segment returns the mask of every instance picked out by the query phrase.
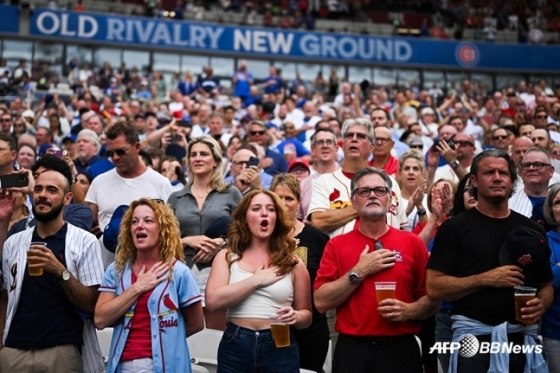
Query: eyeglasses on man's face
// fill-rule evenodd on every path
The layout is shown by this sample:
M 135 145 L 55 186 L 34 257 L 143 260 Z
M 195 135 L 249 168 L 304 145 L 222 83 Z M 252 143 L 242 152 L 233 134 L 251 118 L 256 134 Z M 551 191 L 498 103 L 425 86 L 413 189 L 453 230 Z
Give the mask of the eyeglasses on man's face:
M 525 163 L 521 163 L 520 165 L 521 169 L 526 170 L 533 169 L 538 171 L 543 169 L 543 167 L 551 166 L 551 164 L 542 162 L 529 162 Z
M 324 146 L 331 147 L 335 145 L 335 142 L 331 139 L 324 139 L 322 140 L 318 140 L 314 141 L 313 145 L 316 146 Z
M 344 134 L 344 139 L 349 140 L 355 139 L 353 138 L 356 137 L 358 138 L 356 139 L 362 140 L 362 141 L 367 139 L 367 134 L 358 132 L 348 132 Z
M 372 188 L 366 187 L 363 187 L 355 189 L 353 193 L 358 195 L 359 196 L 364 198 L 370 196 L 372 192 L 377 196 L 380 197 L 386 196 L 389 192 L 389 188 L 385 187 L 376 187 Z

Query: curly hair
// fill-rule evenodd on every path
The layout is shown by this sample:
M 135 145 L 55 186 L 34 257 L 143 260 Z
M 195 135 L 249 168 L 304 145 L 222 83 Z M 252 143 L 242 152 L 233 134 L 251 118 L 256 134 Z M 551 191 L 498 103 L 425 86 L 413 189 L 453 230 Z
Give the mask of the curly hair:
M 209 186 L 213 189 L 222 192 L 226 191 L 229 187 L 229 184 L 225 183 L 223 176 L 223 161 L 221 148 L 218 142 L 210 136 L 202 135 L 190 141 L 187 147 L 187 161 L 189 166 L 187 170 L 188 174 L 188 179 L 189 185 L 192 185 L 194 181 L 194 175 L 190 166 L 190 161 L 192 148 L 195 144 L 200 143 L 204 144 L 209 147 L 213 158 L 216 163 L 209 182 Z
M 115 267 L 116 273 L 122 275 L 127 264 L 127 262 L 134 263 L 137 256 L 137 252 L 133 242 L 131 228 L 134 211 L 138 206 L 148 206 L 154 211 L 156 220 L 159 226 L 159 250 L 160 260 L 167 263 L 171 268 L 173 263 L 176 259 L 185 263 L 184 251 L 180 239 L 180 235 L 179 224 L 172 210 L 164 201 L 142 198 L 131 203 L 122 220 L 119 235 L 115 258 Z M 169 276 L 171 279 L 172 273 L 170 269 Z
M 248 227 L 246 216 L 254 197 L 260 194 L 263 194 L 270 197 L 274 205 L 276 216 L 276 224 L 269 241 L 270 255 L 270 260 L 271 264 L 279 268 L 279 274 L 285 274 L 291 271 L 297 264 L 298 260 L 294 253 L 296 248 L 296 240 L 290 236 L 293 228 L 293 224 L 289 219 L 282 202 L 275 193 L 264 189 L 255 189 L 246 194 L 232 214 L 232 218 L 233 222 L 228 230 L 227 239 L 229 250 L 227 257 L 227 261 L 231 266 L 231 253 L 237 254 L 236 260 L 240 260 L 246 248 L 251 242 L 251 233 Z

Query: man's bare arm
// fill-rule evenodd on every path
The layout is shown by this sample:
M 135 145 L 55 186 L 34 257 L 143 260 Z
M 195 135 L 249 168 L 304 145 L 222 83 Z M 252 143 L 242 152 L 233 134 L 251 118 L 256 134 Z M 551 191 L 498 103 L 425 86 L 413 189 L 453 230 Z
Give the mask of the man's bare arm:
M 317 228 L 325 232 L 330 232 L 335 230 L 343 226 L 349 222 L 356 219 L 358 216 L 357 212 L 353 206 L 348 206 L 343 208 L 334 210 L 321 211 L 313 212 L 310 217 L 311 223 Z

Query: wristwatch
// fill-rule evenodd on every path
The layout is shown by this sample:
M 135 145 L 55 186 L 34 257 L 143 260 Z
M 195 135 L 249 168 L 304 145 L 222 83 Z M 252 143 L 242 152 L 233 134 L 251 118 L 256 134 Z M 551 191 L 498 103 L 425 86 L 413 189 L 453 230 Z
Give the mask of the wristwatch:
M 459 162 L 456 160 L 454 160 L 454 161 L 450 163 L 450 167 L 453 169 L 455 169 L 459 166 Z
M 59 279 L 58 278 L 59 282 L 65 282 L 69 280 L 71 276 L 71 274 L 69 270 L 64 270 L 61 275 Z
M 360 281 L 360 277 L 357 273 L 350 271 L 348 274 L 349 280 L 351 284 L 358 284 Z

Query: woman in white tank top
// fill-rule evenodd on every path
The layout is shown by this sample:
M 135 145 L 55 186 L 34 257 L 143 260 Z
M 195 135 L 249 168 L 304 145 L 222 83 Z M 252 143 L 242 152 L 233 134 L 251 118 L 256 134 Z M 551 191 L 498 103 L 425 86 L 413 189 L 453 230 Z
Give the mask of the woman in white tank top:
M 222 338 L 218 351 L 218 373 L 281 372 L 299 373 L 299 356 L 296 342 L 292 334 L 290 346 L 277 348 L 272 338 L 269 317 L 277 314 L 284 323 L 299 329 L 308 327 L 312 320 L 309 276 L 304 264 L 294 253 L 297 244 L 290 234 L 292 226 L 277 195 L 267 190 L 253 190 L 243 198 L 232 216 L 233 222 L 228 232 L 227 240 L 229 248 L 218 253 L 214 261 L 206 289 L 206 307 L 211 310 L 227 309 L 228 326 Z

